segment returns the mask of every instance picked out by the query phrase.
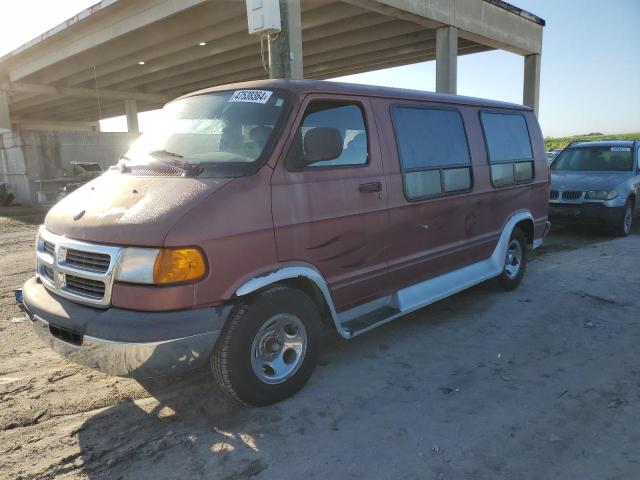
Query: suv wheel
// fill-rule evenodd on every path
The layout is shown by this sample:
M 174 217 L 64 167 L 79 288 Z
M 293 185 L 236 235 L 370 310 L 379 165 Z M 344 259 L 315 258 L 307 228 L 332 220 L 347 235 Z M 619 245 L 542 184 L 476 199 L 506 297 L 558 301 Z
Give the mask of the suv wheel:
M 624 237 L 628 236 L 631 230 L 632 225 L 633 221 L 633 199 L 628 199 L 625 205 L 623 213 L 619 222 L 615 227 L 615 231 L 616 235 Z
M 525 235 L 517 226 L 513 231 L 508 244 L 507 252 L 503 271 L 498 278 L 498 280 L 503 289 L 509 291 L 515 289 L 520 283 L 525 272 L 527 260 L 527 243 Z
M 278 285 L 262 292 L 250 300 L 239 303 L 226 323 L 212 355 L 211 365 L 214 376 L 223 391 L 241 404 L 255 406 L 263 406 L 275 403 L 292 395 L 302 388 L 311 375 L 316 365 L 321 320 L 317 307 L 307 295 L 298 290 Z

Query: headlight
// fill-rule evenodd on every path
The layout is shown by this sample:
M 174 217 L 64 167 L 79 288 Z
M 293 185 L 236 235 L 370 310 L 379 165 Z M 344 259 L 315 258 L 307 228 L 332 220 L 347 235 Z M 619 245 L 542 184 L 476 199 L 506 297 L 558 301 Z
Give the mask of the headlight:
M 151 284 L 168 284 L 195 281 L 203 277 L 206 272 L 206 262 L 204 256 L 198 248 L 171 248 L 163 249 L 141 248 L 127 248 L 121 255 L 115 277 L 117 281 L 132 283 Z
M 614 190 L 609 191 L 603 190 L 595 190 L 591 191 L 588 191 L 585 198 L 588 200 L 612 200 L 618 196 L 618 192 Z
M 118 266 L 116 272 L 116 280 L 124 282 L 150 284 L 154 283 L 153 275 L 155 262 L 160 249 L 142 248 L 127 248 L 120 257 Z

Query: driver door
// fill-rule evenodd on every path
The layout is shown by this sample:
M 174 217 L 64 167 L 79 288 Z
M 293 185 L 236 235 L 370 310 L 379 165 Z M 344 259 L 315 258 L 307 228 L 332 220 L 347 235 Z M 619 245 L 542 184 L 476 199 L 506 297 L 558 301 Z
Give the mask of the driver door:
M 288 153 L 277 164 L 272 180 L 273 216 L 279 262 L 303 262 L 313 265 L 323 275 L 331 290 L 336 309 L 340 311 L 380 296 L 388 291 L 386 255 L 388 219 L 386 187 L 375 122 L 367 99 L 348 96 L 310 95 L 303 103 L 290 138 Z M 342 137 L 343 148 L 338 157 L 303 166 L 300 157 L 304 155 L 304 140 L 309 131 L 318 127 L 337 129 Z

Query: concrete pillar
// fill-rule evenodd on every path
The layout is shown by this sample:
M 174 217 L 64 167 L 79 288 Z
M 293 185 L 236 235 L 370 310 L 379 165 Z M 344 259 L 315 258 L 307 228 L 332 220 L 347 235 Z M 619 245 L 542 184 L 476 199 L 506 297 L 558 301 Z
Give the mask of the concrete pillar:
M 137 104 L 136 100 L 126 100 L 125 104 L 127 127 L 129 133 L 139 133 L 139 129 L 137 109 Z
M 537 117 L 539 111 L 540 80 L 541 62 L 541 54 L 532 54 L 524 57 L 524 74 L 523 97 L 523 104 L 533 108 Z
M 446 26 L 437 29 L 436 34 L 436 92 L 453 94 L 457 94 L 457 64 L 458 42 L 458 30 L 454 27 Z
M 269 41 L 269 78 L 303 79 L 303 61 L 301 27 L 301 21 L 300 0 L 279 0 L 281 17 L 281 26 L 282 30 L 276 35 L 274 40 Z
M 5 91 L 0 91 L 0 133 L 7 131 L 11 129 L 11 125 L 9 107 L 9 93 Z

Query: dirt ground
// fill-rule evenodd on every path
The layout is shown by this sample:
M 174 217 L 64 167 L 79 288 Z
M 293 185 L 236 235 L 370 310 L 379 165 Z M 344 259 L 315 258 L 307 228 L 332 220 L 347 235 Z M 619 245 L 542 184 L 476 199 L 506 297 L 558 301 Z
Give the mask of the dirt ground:
M 14 304 L 13 293 L 33 272 L 33 239 L 43 214 L 22 208 L 0 208 L 0 478 L 99 478 L 314 479 L 640 479 L 640 224 L 628 238 L 620 239 L 582 229 L 556 229 L 530 261 L 522 286 L 510 293 L 501 292 L 490 281 L 348 342 L 330 334 L 324 338 L 320 364 L 308 385 L 296 397 L 269 408 L 243 410 L 224 400 L 206 373 L 142 383 L 112 377 L 69 363 L 41 345 Z

